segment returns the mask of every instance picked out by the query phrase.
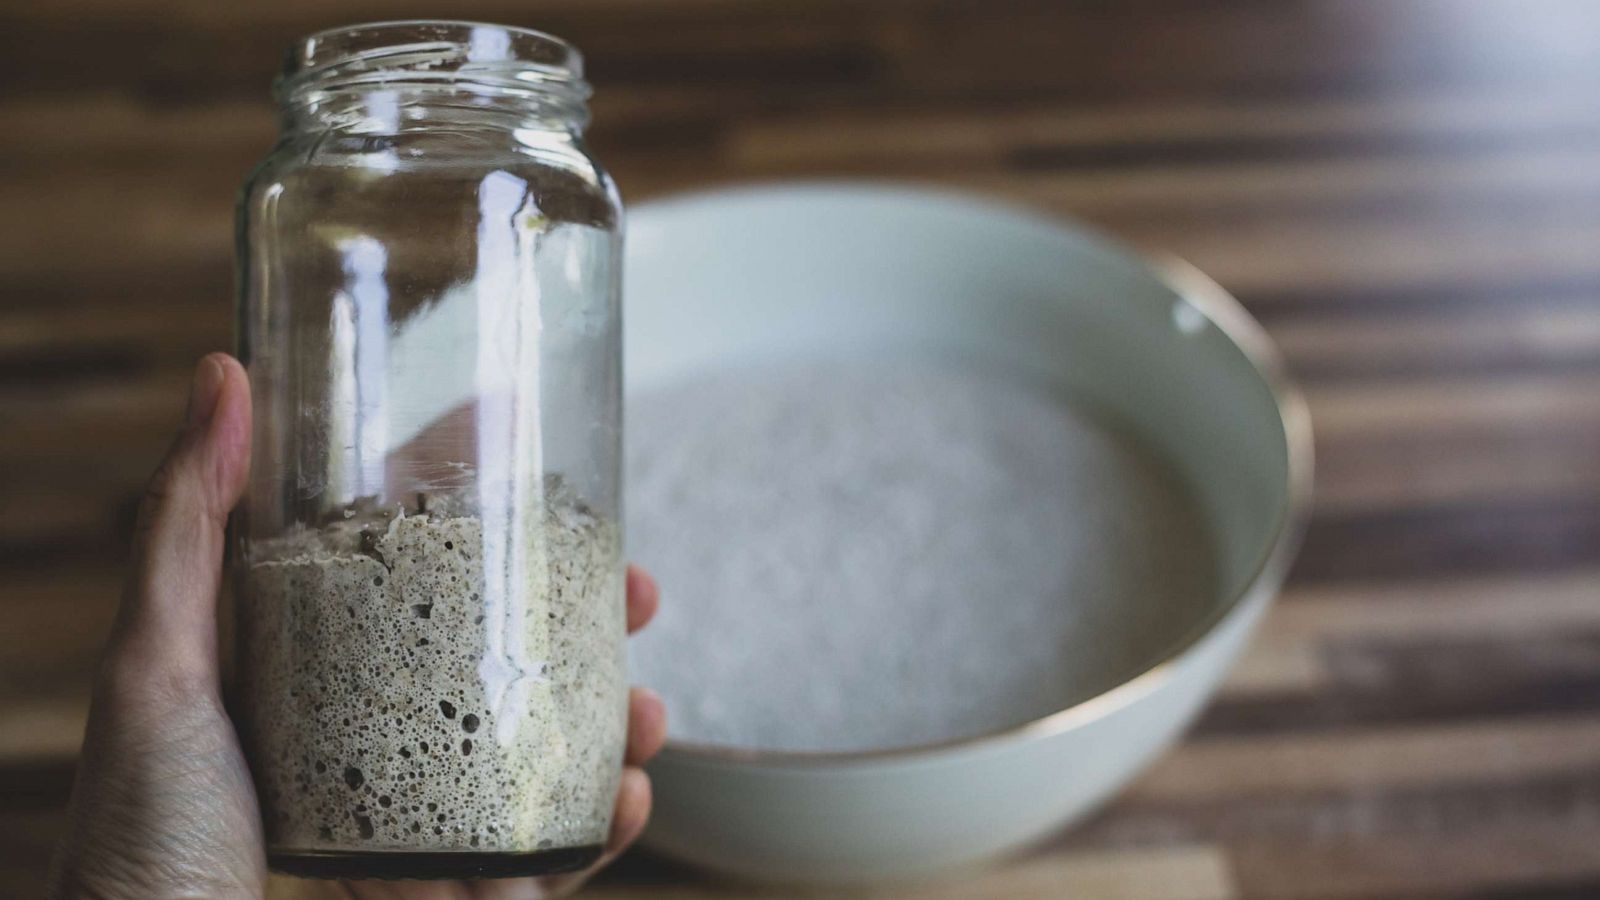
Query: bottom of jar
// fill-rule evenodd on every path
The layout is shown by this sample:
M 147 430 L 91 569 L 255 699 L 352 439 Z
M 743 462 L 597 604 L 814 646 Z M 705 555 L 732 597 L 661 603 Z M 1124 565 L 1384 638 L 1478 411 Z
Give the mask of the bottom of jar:
M 462 851 L 448 852 L 381 851 L 289 851 L 268 853 L 268 866 L 273 871 L 302 878 L 343 879 L 458 879 L 503 878 L 558 874 L 580 870 L 594 863 L 603 854 L 601 845 L 515 853 Z

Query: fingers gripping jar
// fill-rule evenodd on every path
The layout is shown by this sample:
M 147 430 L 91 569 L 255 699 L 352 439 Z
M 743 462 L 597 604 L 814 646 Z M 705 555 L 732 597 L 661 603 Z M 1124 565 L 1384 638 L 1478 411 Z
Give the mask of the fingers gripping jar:
M 344 877 L 454 877 L 535 874 L 582 867 L 598 856 L 608 831 L 625 738 L 624 611 L 619 531 L 620 357 L 619 264 L 621 206 L 611 181 L 582 145 L 586 91 L 579 54 L 562 40 L 533 31 L 473 23 L 407 22 L 358 26 L 312 35 L 295 46 L 277 89 L 284 124 L 279 143 L 243 186 L 238 211 L 238 342 L 254 395 L 253 465 L 245 501 L 234 522 L 239 725 L 260 798 L 271 866 L 293 874 Z

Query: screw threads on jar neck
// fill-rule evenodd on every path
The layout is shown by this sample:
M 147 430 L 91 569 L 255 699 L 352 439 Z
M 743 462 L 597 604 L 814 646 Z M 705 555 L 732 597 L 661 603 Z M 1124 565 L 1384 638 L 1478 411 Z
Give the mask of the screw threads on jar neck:
M 442 116 L 458 124 L 473 121 L 486 125 L 523 126 L 532 121 L 546 128 L 580 133 L 587 122 L 589 87 L 583 78 L 583 60 L 576 48 L 557 37 L 528 29 L 468 22 L 410 21 L 358 25 L 310 35 L 292 47 L 275 89 L 287 129 L 337 129 L 388 133 L 431 124 Z

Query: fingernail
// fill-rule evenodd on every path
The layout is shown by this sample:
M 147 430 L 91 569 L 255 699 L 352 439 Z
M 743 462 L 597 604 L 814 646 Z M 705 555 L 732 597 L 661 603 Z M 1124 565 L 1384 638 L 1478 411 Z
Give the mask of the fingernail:
M 200 361 L 195 372 L 186 414 L 188 427 L 194 427 L 209 421 L 215 410 L 225 378 L 224 370 L 218 361 L 211 356 L 207 356 Z

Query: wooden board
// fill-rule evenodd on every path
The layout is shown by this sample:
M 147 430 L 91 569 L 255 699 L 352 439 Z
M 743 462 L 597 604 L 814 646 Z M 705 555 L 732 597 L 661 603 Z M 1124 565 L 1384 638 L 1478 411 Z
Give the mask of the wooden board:
M 592 142 L 632 201 L 710 183 L 793 176 L 889 176 L 967 187 L 1083 218 L 1133 243 L 1185 256 L 1235 292 L 1276 337 L 1308 395 L 1318 434 L 1318 510 L 1290 585 L 1252 650 L 1189 737 L 1107 809 L 1023 857 L 951 882 L 869 892 L 871 898 L 1600 897 L 1600 5 L 1584 0 L 1363 0 L 1051 2 L 1044 0 L 476 0 L 451 14 L 547 27 L 584 47 L 597 88 Z M 275 133 L 266 86 L 292 36 L 346 20 L 437 13 L 423 2 L 12 1 L 0 15 L 0 527 L 0 896 L 38 896 L 76 749 L 90 667 L 110 620 L 136 496 L 180 415 L 188 365 L 201 353 L 230 345 L 231 192 Z M 664 862 L 634 854 L 601 879 L 592 897 L 798 897 L 718 886 Z M 277 896 L 311 896 L 309 886 L 277 881 Z

